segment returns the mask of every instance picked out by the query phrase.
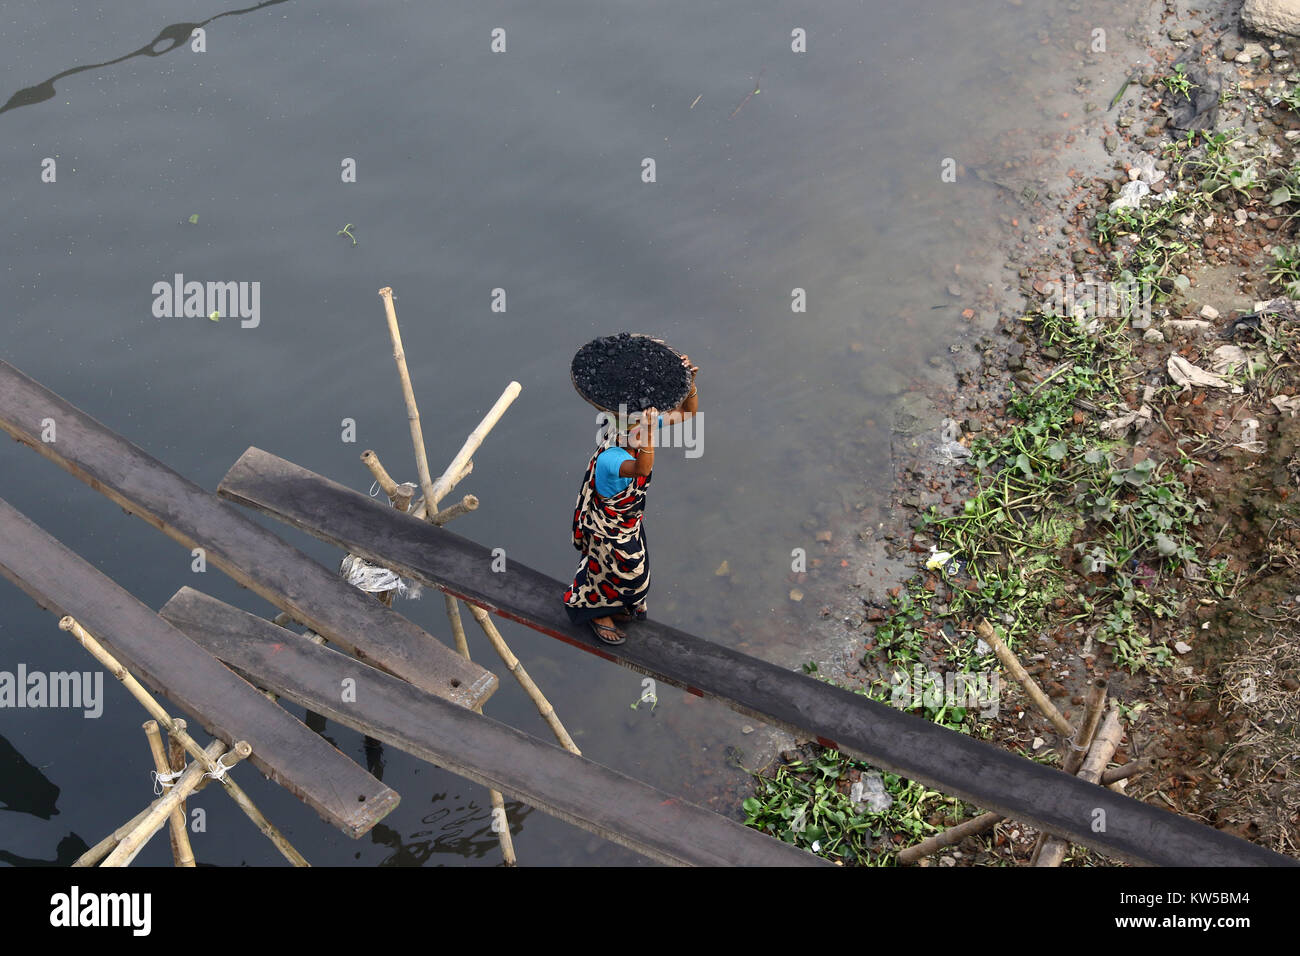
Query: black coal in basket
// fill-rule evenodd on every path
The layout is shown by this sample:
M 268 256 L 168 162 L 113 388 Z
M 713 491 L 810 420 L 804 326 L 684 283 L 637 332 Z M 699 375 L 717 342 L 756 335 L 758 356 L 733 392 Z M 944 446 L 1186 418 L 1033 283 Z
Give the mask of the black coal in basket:
M 669 346 L 661 339 L 638 333 L 624 332 L 594 339 L 578 350 L 571 365 L 571 380 L 578 394 L 597 409 L 617 413 L 621 404 L 628 411 L 641 411 L 652 406 L 664 411 L 675 408 L 685 400 L 691 388 L 690 372 L 682 363 L 682 354 Z

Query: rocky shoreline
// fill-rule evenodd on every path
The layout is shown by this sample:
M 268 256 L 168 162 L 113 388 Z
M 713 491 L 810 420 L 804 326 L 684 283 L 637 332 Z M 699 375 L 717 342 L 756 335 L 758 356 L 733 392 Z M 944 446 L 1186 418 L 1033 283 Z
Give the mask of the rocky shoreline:
M 971 334 L 948 347 L 951 373 L 896 405 L 893 508 L 887 519 L 834 549 L 858 573 L 845 599 L 825 609 L 827 632 L 844 650 L 818 666 L 818 675 L 1044 762 L 1059 765 L 1059 739 L 1005 674 L 995 717 L 940 699 L 929 704 L 897 694 L 901 675 L 951 671 L 986 675 L 999 665 L 973 631 L 978 619 L 991 621 L 1067 718 L 1078 719 L 1088 683 L 1104 677 L 1127 732 L 1115 761 L 1150 758 L 1154 768 L 1120 785 L 1131 795 L 1292 856 L 1300 855 L 1300 693 L 1300 511 L 1291 499 L 1300 481 L 1300 249 L 1295 238 L 1300 211 L 1300 39 L 1240 35 L 1237 4 L 1201 13 L 1172 2 L 1136 33 L 1141 46 L 1117 52 L 1077 87 L 1079 124 L 1046 162 L 1043 153 L 961 171 L 1007 190 L 1007 281 L 963 303 Z M 746 805 L 749 821 L 846 863 L 889 863 L 896 850 L 979 811 L 882 775 L 897 809 L 866 812 L 863 780 L 880 781 L 870 768 L 841 759 L 828 805 L 872 822 L 845 838 L 824 820 L 790 829 L 800 796 L 837 758 L 807 744 L 784 751 Z M 1006 865 L 1026 863 L 1037 834 L 1010 820 L 927 861 L 931 865 Z M 1070 864 L 1114 865 L 1115 861 L 1076 846 Z

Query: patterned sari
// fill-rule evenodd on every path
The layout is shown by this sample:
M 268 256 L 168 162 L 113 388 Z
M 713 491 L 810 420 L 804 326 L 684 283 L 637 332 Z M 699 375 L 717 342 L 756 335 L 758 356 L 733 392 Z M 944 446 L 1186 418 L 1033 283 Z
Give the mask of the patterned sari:
M 597 456 L 617 443 L 618 432 L 609 427 L 588 463 L 576 502 L 572 525 L 572 543 L 583 555 L 570 586 L 562 597 L 571 621 L 578 624 L 624 611 L 644 620 L 649 586 L 649 560 L 642 519 L 650 476 L 636 476 L 621 493 L 607 499 L 597 494 L 595 478 Z

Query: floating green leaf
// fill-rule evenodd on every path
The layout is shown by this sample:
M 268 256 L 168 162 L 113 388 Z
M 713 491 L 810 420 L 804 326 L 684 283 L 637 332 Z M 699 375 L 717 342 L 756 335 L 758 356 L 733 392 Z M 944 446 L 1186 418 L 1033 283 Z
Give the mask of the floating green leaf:
M 189 223 L 193 224 L 197 224 L 199 219 L 198 214 L 191 214 L 188 219 Z

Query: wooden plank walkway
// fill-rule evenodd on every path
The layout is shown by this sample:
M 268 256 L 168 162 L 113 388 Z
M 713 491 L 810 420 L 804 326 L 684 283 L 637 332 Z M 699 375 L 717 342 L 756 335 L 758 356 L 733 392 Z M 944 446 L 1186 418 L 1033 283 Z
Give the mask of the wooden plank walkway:
M 423 689 L 470 708 L 483 703 L 499 685 L 494 674 L 464 658 L 396 612 L 384 606 L 197 485 L 167 467 L 7 363 L 0 361 L 0 428 L 187 547 L 203 547 L 209 563 L 346 650 L 361 654 Z M 53 421 L 55 441 L 42 440 L 46 420 Z
M 263 686 L 329 718 L 481 784 L 515 796 L 577 826 L 664 863 L 687 865 L 799 866 L 825 864 L 820 858 L 520 731 L 427 694 L 374 668 L 192 589 L 183 587 L 159 613 L 213 654 Z M 355 680 L 355 702 L 340 701 L 341 681 Z
M 1187 819 L 1086 782 L 888 706 L 650 620 L 629 626 L 629 641 L 617 647 L 600 644 L 586 629 L 571 626 L 560 601 L 565 584 L 512 560 L 504 573 L 492 573 L 490 550 L 460 536 L 384 506 L 366 496 L 259 449 L 250 448 L 220 483 L 218 493 L 415 579 L 600 656 L 694 693 L 720 700 L 736 711 L 805 735 L 984 808 L 1068 837 L 1075 842 L 1133 862 L 1193 866 L 1297 865 L 1297 861 Z M 1097 809 L 1105 811 L 1106 831 L 1092 832 Z
M 258 691 L 135 598 L 5 502 L 0 499 L 0 573 L 31 596 L 42 607 L 60 616 L 72 615 L 140 680 L 174 703 L 214 735 L 231 744 L 243 738 L 253 747 L 252 762 L 267 776 L 300 798 L 329 822 L 354 838 L 364 834 L 397 805 L 398 795 Z

